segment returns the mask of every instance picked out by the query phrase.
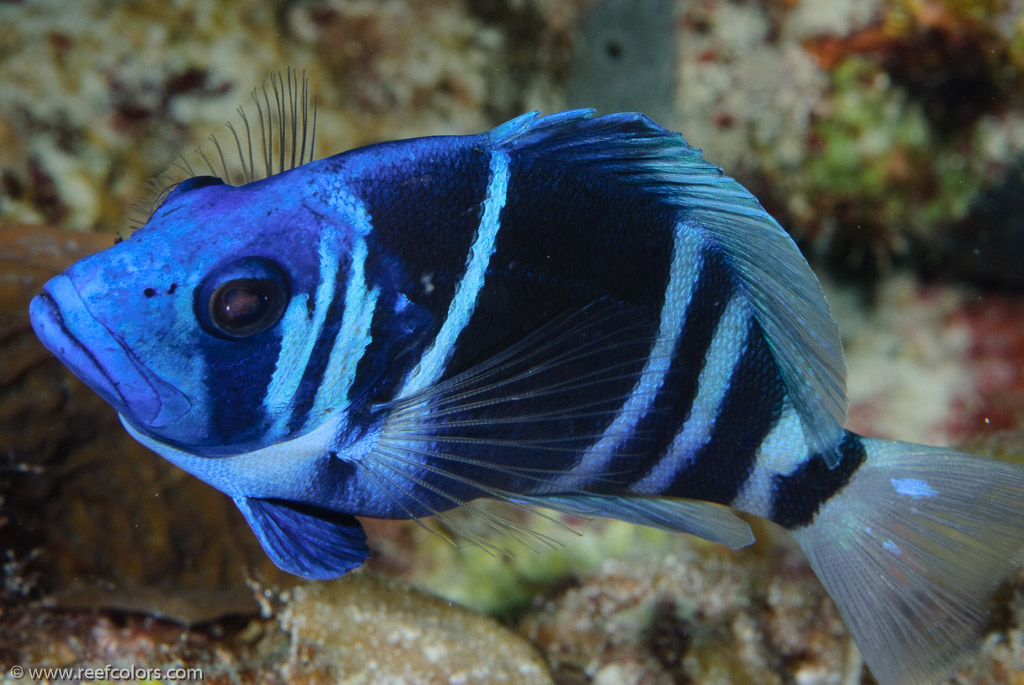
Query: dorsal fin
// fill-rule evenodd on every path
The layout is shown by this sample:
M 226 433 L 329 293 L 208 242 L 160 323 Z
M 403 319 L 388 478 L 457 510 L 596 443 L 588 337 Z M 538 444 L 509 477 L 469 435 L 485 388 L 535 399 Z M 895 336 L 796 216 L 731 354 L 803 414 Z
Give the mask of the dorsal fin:
M 316 120 L 316 98 L 311 93 L 305 71 L 299 72 L 289 67 L 284 73 L 273 73 L 259 86 L 250 92 L 251 105 L 237 107 L 237 122 L 226 121 L 222 140 L 214 135 L 188 153 L 181 154 L 168 170 L 149 180 L 149 193 L 132 206 L 129 227 L 133 231 L 143 226 L 178 185 L 192 178 L 209 175 L 231 185 L 241 185 L 270 177 L 283 171 L 296 168 L 314 159 Z
M 830 313 L 819 282 L 792 239 L 745 188 L 706 160 L 677 133 L 668 131 L 641 114 L 625 113 L 593 118 L 594 110 L 576 110 L 542 117 L 537 112 L 521 115 L 488 133 L 492 145 L 540 157 L 555 157 L 587 174 L 613 174 L 621 182 L 638 185 L 664 205 L 677 211 L 680 224 L 705 235 L 726 257 L 764 332 L 801 420 L 802 427 L 811 449 L 821 454 L 832 467 L 839 462 L 838 445 L 846 418 L 845 365 L 838 327 Z

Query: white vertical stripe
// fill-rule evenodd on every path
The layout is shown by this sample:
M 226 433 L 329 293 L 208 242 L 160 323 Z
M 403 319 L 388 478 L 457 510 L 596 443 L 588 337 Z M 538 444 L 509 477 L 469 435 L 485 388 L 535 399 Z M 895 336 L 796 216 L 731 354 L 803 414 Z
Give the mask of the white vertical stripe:
M 493 152 L 490 162 L 489 182 L 482 217 L 469 253 L 465 271 L 461 280 L 457 285 L 444 322 L 437 336 L 406 380 L 397 398 L 402 399 L 422 390 L 438 380 L 453 351 L 459 335 L 469 321 L 475 308 L 479 293 L 484 284 L 486 271 L 495 247 L 497 234 L 500 228 L 500 213 L 506 202 L 509 177 L 509 157 L 507 152 L 499 150 Z
M 669 278 L 659 318 L 657 337 L 645 365 L 630 394 L 600 438 L 588 448 L 571 474 L 560 476 L 558 485 L 564 487 L 582 487 L 581 480 L 606 472 L 615 453 L 635 429 L 637 424 L 650 409 L 663 383 L 671 365 L 673 353 L 680 336 L 684 334 L 686 312 L 698 283 L 702 258 L 700 242 L 694 231 L 689 231 L 680 224 L 676 229 Z
M 339 406 L 345 401 L 354 381 L 358 364 L 371 340 L 371 324 L 379 292 L 376 288 L 368 291 L 365 276 L 365 262 L 367 255 L 366 240 L 361 236 L 357 236 L 352 250 L 352 257 L 345 297 L 345 307 L 341 324 L 330 353 L 328 364 L 321 385 L 318 389 L 308 421 L 313 424 L 330 408 Z
M 709 439 L 716 419 L 721 410 L 721 404 L 726 395 L 732 375 L 745 347 L 747 329 L 750 315 L 749 308 L 742 294 L 734 294 L 730 300 L 718 323 L 699 378 L 698 392 L 686 422 L 676 435 L 666 455 L 646 477 L 632 486 L 631 490 L 640 493 L 659 489 L 682 468 L 686 468 L 686 463 Z
M 271 431 L 278 435 L 285 434 L 290 415 L 290 406 L 324 325 L 328 309 L 334 295 L 340 260 L 342 229 L 324 225 L 321 229 L 318 250 L 320 278 L 315 294 L 314 315 L 310 320 L 307 304 L 308 295 L 302 294 L 294 297 L 285 312 L 282 323 L 283 334 L 279 355 L 264 401 L 265 410 L 274 419 Z M 370 217 L 359 200 L 339 187 L 330 196 L 329 205 L 348 221 L 354 240 L 361 240 L 371 229 Z
M 766 437 L 758 451 L 753 470 L 744 486 L 732 504 L 742 510 L 766 518 L 770 516 L 772 503 L 771 489 L 773 476 L 790 474 L 808 458 L 809 450 L 802 428 L 800 418 L 787 397 L 779 419 Z
M 265 408 L 271 416 L 276 415 L 275 428 L 283 428 L 289 417 L 288 409 L 310 359 L 317 339 L 325 323 L 328 307 L 334 294 L 339 261 L 338 237 L 335 231 L 326 230 L 321 233 L 318 250 L 320 273 L 320 280 L 315 293 L 314 317 L 310 319 L 307 306 L 308 295 L 304 294 L 294 297 L 285 312 L 282 323 L 283 335 L 278 358 L 264 401 Z

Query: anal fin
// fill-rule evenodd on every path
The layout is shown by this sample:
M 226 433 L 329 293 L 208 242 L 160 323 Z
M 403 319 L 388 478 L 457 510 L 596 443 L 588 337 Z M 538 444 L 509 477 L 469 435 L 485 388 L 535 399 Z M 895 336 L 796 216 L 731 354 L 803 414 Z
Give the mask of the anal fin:
M 267 554 L 278 567 L 287 572 L 310 579 L 324 580 L 338 577 L 360 566 L 370 554 L 361 525 L 353 516 L 287 501 L 242 497 L 236 497 L 235 502 L 256 535 Z
M 754 542 L 754 536 L 748 524 L 725 507 L 713 503 L 694 500 L 644 497 L 622 497 L 586 494 L 539 496 L 531 498 L 530 503 L 581 516 L 601 516 L 675 532 L 685 532 L 736 549 L 744 547 Z

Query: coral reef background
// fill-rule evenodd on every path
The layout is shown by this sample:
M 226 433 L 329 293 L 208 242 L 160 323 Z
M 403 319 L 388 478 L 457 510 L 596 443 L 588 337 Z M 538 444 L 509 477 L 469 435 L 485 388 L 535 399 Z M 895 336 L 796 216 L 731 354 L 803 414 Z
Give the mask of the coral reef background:
M 877 436 L 965 446 L 1007 458 L 1024 457 L 1024 3 L 1019 0 L 432 0 L 105 1 L 0 1 L 0 555 L 0 666 L 197 666 L 211 682 L 276 682 L 845 683 L 872 683 L 835 610 L 792 543 L 768 524 L 757 526 L 759 544 L 738 554 L 692 539 L 606 521 L 569 521 L 585 535 L 558 534 L 565 548 L 505 558 L 448 546 L 414 523 L 367 521 L 374 556 L 367 569 L 335 583 L 297 585 L 270 565 L 229 500 L 142 449 L 126 436 L 111 409 L 54 361 L 35 340 L 26 320 L 27 301 L 48 277 L 128 231 L 132 204 L 146 195 L 146 182 L 215 133 L 266 76 L 289 66 L 306 71 L 318 100 L 317 156 L 391 138 L 481 131 L 528 110 L 556 111 L 572 107 L 644 111 L 688 140 L 751 189 L 793 235 L 822 276 L 848 348 L 852 429 Z M 977 661 L 958 674 L 960 683 L 1024 683 L 1024 573 L 993 599 L 991 630 Z

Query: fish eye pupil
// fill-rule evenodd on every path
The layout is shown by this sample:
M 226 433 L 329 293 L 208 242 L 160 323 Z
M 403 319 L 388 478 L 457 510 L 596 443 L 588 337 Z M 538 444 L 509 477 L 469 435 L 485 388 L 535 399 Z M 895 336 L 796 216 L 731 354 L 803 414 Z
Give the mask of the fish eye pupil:
M 261 320 L 269 308 L 270 299 L 257 284 L 234 281 L 222 286 L 215 292 L 214 299 L 211 303 L 213 319 L 226 329 L 239 329 L 251 326 Z
M 221 333 L 233 338 L 251 337 L 273 326 L 280 317 L 283 310 L 284 294 L 278 283 L 270 279 L 237 279 L 226 282 L 215 289 L 209 300 L 209 319 Z
M 290 298 L 288 277 L 280 266 L 268 259 L 252 257 L 225 264 L 213 270 L 196 291 L 195 309 L 199 322 L 206 331 L 216 337 L 224 339 L 243 339 L 255 336 L 273 327 L 281 318 Z

